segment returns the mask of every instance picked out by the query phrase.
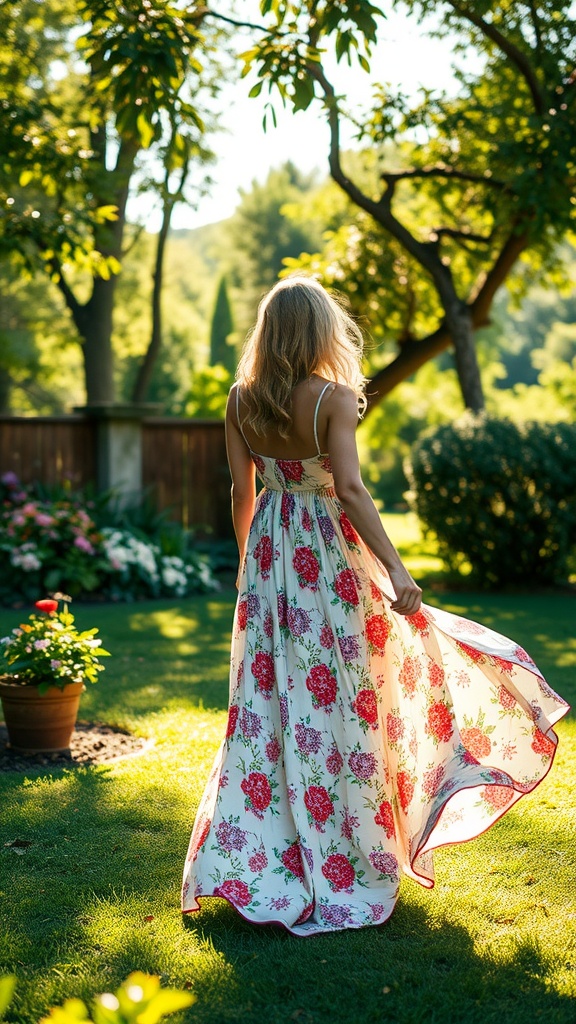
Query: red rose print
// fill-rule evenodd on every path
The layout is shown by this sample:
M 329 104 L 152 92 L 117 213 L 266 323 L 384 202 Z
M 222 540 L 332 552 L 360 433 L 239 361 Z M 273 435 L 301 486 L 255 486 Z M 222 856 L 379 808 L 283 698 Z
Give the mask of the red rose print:
M 248 866 L 250 870 L 257 873 L 260 872 L 266 868 L 268 864 L 268 859 L 264 851 L 258 851 L 251 856 L 248 861 Z
M 258 471 L 261 476 L 264 472 L 265 474 L 266 466 L 264 461 L 261 457 L 254 453 L 252 453 L 252 459 Z
M 410 625 L 414 629 L 419 632 L 427 636 L 429 632 L 429 624 L 428 620 L 422 611 L 419 611 L 411 616 L 406 616 L 406 620 Z
M 496 809 L 502 809 L 508 804 L 513 794 L 513 790 L 509 787 L 503 786 L 486 786 L 481 792 L 482 798 L 489 804 Z
M 339 524 L 344 538 L 349 545 L 358 545 L 358 535 L 347 516 L 345 512 L 341 511 L 339 518 Z
M 269 638 L 271 638 L 273 634 L 273 619 L 272 615 L 270 611 L 268 611 L 265 616 L 263 624 L 264 634 Z
M 272 763 L 276 763 L 280 757 L 281 751 L 281 747 L 277 737 L 273 737 L 265 746 L 266 758 Z
M 300 879 L 304 879 L 304 870 L 300 846 L 298 842 L 294 842 L 289 848 L 282 853 L 281 858 L 282 863 L 286 869 L 290 871 L 294 876 Z
M 550 757 L 555 749 L 555 745 L 540 729 L 536 729 L 532 740 L 531 747 L 534 752 Z
M 428 672 L 430 684 L 431 687 L 441 686 L 444 682 L 445 674 L 443 666 L 437 662 L 431 661 L 428 666 Z
M 417 682 L 420 678 L 422 670 L 419 659 L 416 657 L 407 656 L 404 659 L 399 675 L 399 681 L 404 691 L 408 695 L 415 694 Z
M 378 722 L 377 699 L 374 690 L 365 688 L 359 691 L 352 706 L 360 718 L 364 720 L 371 728 L 376 728 Z
M 321 630 L 319 638 L 321 646 L 326 649 L 332 648 L 334 644 L 334 635 L 332 630 L 330 626 L 324 625 Z
M 390 631 L 390 625 L 383 615 L 376 614 L 367 619 L 365 625 L 365 631 L 366 637 L 372 649 L 377 651 L 383 653 Z
M 336 747 L 337 746 L 333 746 L 330 751 L 326 759 L 326 767 L 328 772 L 333 775 L 337 775 L 343 767 L 343 760 L 342 756 Z
M 318 823 L 322 824 L 334 813 L 334 807 L 328 791 L 323 786 L 310 786 L 304 795 L 304 803 L 313 820 Z
M 349 889 L 353 884 L 355 880 L 355 874 L 354 867 L 345 855 L 341 854 L 332 854 L 326 860 L 321 869 L 324 876 L 329 882 L 332 890 L 336 892 Z
M 450 710 L 444 702 L 438 702 L 431 705 L 428 710 L 427 723 L 429 733 L 440 742 L 447 742 L 453 734 L 453 724 Z
M 272 655 L 266 652 L 257 652 L 252 663 L 251 669 L 253 677 L 257 680 L 258 688 L 264 697 L 268 699 L 274 686 L 275 678 L 275 674 L 274 661 Z
M 280 592 L 277 597 L 278 622 L 280 627 L 285 627 L 287 624 L 287 614 L 288 606 L 285 593 Z
M 334 589 L 336 594 L 342 601 L 356 607 L 359 603 L 356 578 L 353 570 L 348 568 L 341 571 L 336 577 L 334 583 Z
M 374 818 L 375 823 L 383 827 L 387 838 L 395 837 L 395 827 L 391 802 L 385 801 L 380 806 Z
M 307 532 L 311 532 L 312 528 L 312 522 L 310 514 L 307 508 L 303 506 L 301 513 L 301 518 L 302 528 Z
M 271 804 L 272 793 L 270 784 L 266 775 L 260 772 L 251 772 L 248 777 L 242 780 L 241 785 L 241 789 L 248 798 L 253 808 L 259 811 L 263 811 Z
M 398 741 L 404 734 L 404 724 L 401 718 L 388 712 L 387 719 L 387 733 L 389 741 L 393 743 Z
M 296 460 L 278 460 L 277 463 L 286 481 L 300 482 L 303 474 L 303 467 L 301 462 Z
M 236 879 L 230 879 L 225 881 L 213 891 L 217 895 L 227 899 L 234 905 L 244 907 L 250 903 L 252 898 L 250 891 L 247 885 L 244 881 Z
M 479 758 L 485 757 L 489 755 L 491 751 L 491 742 L 488 736 L 476 727 L 461 729 L 461 739 L 464 746 L 474 757 Z
M 295 549 L 293 557 L 293 567 L 299 578 L 301 586 L 308 584 L 313 585 L 317 583 L 320 569 L 319 563 L 313 551 L 308 547 L 299 547 Z
M 191 838 L 187 859 L 189 861 L 195 858 L 196 854 L 207 839 L 211 826 L 211 820 L 205 816 L 198 819 L 195 824 Z
M 404 771 L 399 771 L 397 777 L 397 785 L 398 793 L 402 810 L 406 813 L 412 800 L 414 792 L 414 784 L 408 773 Z
M 484 661 L 485 657 L 484 653 L 460 641 L 456 641 L 461 650 L 474 662 L 479 662 Z
M 289 527 L 290 521 L 294 511 L 295 503 L 294 495 L 287 492 L 283 492 L 281 500 L 281 513 L 280 517 L 282 526 L 286 529 Z
M 248 618 L 248 605 L 246 600 L 239 601 L 237 612 L 237 620 L 238 626 L 241 631 L 245 629 L 247 624 Z
M 239 713 L 239 709 L 238 705 L 231 705 L 229 709 L 227 726 L 226 733 L 226 738 L 231 737 L 235 731 Z
M 513 663 L 496 655 L 491 655 L 491 659 L 500 670 L 507 675 L 511 675 L 514 674 L 516 667 Z
M 503 685 L 500 685 L 498 693 L 498 699 L 501 706 L 507 709 L 514 708 L 517 702 L 513 694 Z
M 335 702 L 337 693 L 337 681 L 327 665 L 319 665 L 311 668 L 310 672 L 306 680 L 306 687 L 312 695 L 313 701 L 315 706 L 328 707 Z
M 259 568 L 263 578 L 268 578 L 272 562 L 272 543 L 269 536 L 262 536 L 254 549 L 254 556 L 259 564 Z

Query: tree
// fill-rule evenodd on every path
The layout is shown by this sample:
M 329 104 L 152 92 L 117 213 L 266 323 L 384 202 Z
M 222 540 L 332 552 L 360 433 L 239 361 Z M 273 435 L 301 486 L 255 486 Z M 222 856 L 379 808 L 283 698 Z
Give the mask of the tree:
M 320 100 L 330 128 L 329 166 L 333 179 L 356 207 L 368 214 L 381 233 L 380 254 L 385 254 L 392 239 L 392 262 L 403 325 L 397 339 L 399 354 L 371 378 L 370 403 L 375 404 L 398 383 L 452 343 L 465 405 L 477 411 L 484 403 L 473 333 L 488 321 L 495 295 L 523 256 L 532 279 L 557 268 L 558 243 L 574 226 L 573 194 L 576 170 L 576 71 L 576 24 L 571 0 L 536 5 L 522 0 L 503 0 L 495 4 L 457 0 L 398 0 L 410 15 L 433 16 L 431 35 L 455 34 L 455 53 L 474 52 L 482 61 L 480 72 L 461 70 L 457 73 L 459 90 L 455 96 L 437 96 L 427 90 L 416 104 L 382 86 L 377 88 L 375 106 L 358 127 L 359 138 L 376 150 L 392 143 L 399 163 L 382 167 L 371 188 L 364 187 L 345 169 L 339 135 L 346 108 L 325 70 L 324 50 L 333 38 L 337 60 L 355 53 L 365 70 L 381 13 L 373 4 L 356 0 L 337 5 L 309 0 L 289 4 L 276 0 L 262 0 L 261 11 L 266 24 L 249 28 L 258 38 L 243 56 L 245 73 L 256 72 L 258 80 L 251 93 L 256 96 L 265 86 L 298 111 Z M 421 280 L 433 285 L 434 326 L 423 335 L 417 329 L 419 293 Z M 418 205 L 424 200 L 429 215 L 425 223 L 399 215 L 399 202 Z
M 166 0 L 141 0 L 119 5 L 108 0 L 47 0 L 43 5 L 27 0 L 18 5 L 5 4 L 0 7 L 0 81 L 9 82 L 0 114 L 0 140 L 5 158 L 0 177 L 0 197 L 7 212 L 0 224 L 0 253 L 18 253 L 21 263 L 31 271 L 42 266 L 60 289 L 82 342 L 88 403 L 110 402 L 115 397 L 111 338 L 115 293 L 124 250 L 127 199 L 139 173 L 139 160 L 146 150 L 155 149 L 167 168 L 162 188 L 166 223 L 174 203 L 181 198 L 187 163 L 207 157 L 201 143 L 204 126 L 194 94 L 203 84 L 203 67 L 197 56 L 209 46 L 199 28 L 205 13 L 202 5 L 191 4 L 186 11 Z M 155 276 L 159 290 L 164 248 L 157 255 Z M 144 395 L 150 367 L 146 366 L 136 390 Z M 170 175 L 181 175 L 175 192 L 170 193 Z M 67 69 L 64 78 L 55 73 L 55 59 Z M 148 361 L 152 363 L 159 336 L 156 331 Z M 155 324 L 159 322 L 159 294 L 155 294 Z M 77 37 L 75 47 L 71 42 L 71 28 Z
M 229 343 L 228 339 L 234 328 L 227 288 L 226 276 L 222 275 L 219 281 L 215 304 L 210 327 L 210 366 L 220 365 L 233 374 L 236 367 L 236 357 L 234 349 Z

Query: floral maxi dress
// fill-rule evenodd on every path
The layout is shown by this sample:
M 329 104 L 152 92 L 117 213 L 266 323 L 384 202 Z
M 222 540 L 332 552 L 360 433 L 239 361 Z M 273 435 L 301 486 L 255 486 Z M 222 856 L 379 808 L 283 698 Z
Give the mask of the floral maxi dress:
M 265 486 L 258 498 L 241 579 L 233 626 L 228 727 L 196 817 L 184 872 L 182 910 L 197 911 L 201 896 L 223 896 L 250 922 L 281 924 L 297 936 L 382 923 L 393 913 L 401 872 L 430 888 L 434 882 L 432 849 L 477 837 L 544 778 L 552 762 L 558 740 L 551 727 L 569 708 L 551 689 L 527 653 L 518 644 L 479 624 L 424 605 L 417 614 L 407 618 L 390 611 L 392 588 L 388 575 L 356 533 L 335 497 L 329 459 L 325 456 L 286 461 L 252 455 Z

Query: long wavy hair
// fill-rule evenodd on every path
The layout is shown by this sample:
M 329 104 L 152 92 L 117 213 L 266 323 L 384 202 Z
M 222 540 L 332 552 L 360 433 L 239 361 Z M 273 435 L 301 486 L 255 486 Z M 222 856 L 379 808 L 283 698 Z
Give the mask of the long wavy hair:
M 264 435 L 270 426 L 275 426 L 281 436 L 287 438 L 292 424 L 291 401 L 294 387 L 314 374 L 349 387 L 357 394 L 360 416 L 367 406 L 364 391 L 366 381 L 361 368 L 363 341 L 361 331 L 336 298 L 328 294 L 316 279 L 303 276 L 290 276 L 277 283 L 261 301 L 255 326 L 247 337 L 236 372 L 236 379 L 242 390 L 242 396 L 248 407 L 246 421 L 257 435 Z

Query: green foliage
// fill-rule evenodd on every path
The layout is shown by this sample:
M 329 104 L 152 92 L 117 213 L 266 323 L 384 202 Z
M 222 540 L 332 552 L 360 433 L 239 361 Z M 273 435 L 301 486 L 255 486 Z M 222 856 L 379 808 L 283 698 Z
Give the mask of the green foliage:
M 0 976 L 0 1021 L 4 1018 L 5 1012 L 11 1001 L 16 985 L 16 978 L 12 975 L 6 975 L 4 976 Z
M 453 562 L 466 557 L 480 581 L 489 587 L 511 583 L 550 582 L 566 579 L 568 560 L 576 540 L 576 425 L 528 423 L 522 425 L 483 416 L 476 418 L 466 416 L 452 424 L 429 429 L 415 444 L 407 470 L 412 490 L 411 503 L 424 524 L 437 535 L 444 555 Z
M 214 366 L 220 364 L 232 374 L 236 368 L 236 356 L 234 348 L 228 341 L 234 327 L 227 287 L 226 276 L 222 275 L 220 279 L 210 329 L 210 364 Z
M 223 366 L 219 364 L 215 366 L 207 366 L 195 372 L 192 378 L 192 386 L 185 405 L 185 415 L 198 418 L 223 419 L 225 412 L 228 394 L 233 381 L 232 374 Z

